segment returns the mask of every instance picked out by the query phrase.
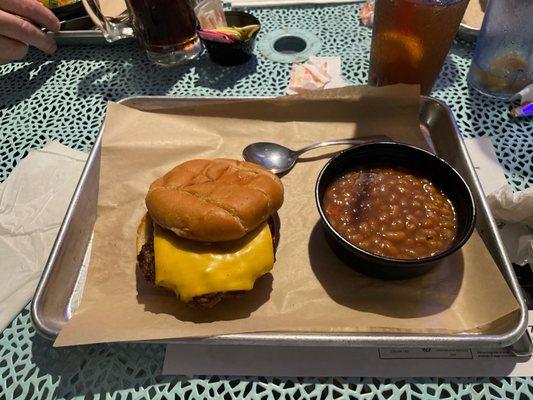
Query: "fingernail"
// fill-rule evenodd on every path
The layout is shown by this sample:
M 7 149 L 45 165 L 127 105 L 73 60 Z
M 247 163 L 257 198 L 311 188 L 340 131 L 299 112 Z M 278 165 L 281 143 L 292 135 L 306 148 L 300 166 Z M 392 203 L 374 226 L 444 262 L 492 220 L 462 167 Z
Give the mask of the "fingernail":
M 55 52 L 57 50 L 57 46 L 56 42 L 52 33 L 47 33 L 47 35 L 50 41 L 49 46 L 46 52 L 51 54 Z
M 44 51 L 47 53 L 52 54 L 56 52 L 57 48 L 57 46 L 55 42 L 54 42 L 49 45 L 49 47 Z

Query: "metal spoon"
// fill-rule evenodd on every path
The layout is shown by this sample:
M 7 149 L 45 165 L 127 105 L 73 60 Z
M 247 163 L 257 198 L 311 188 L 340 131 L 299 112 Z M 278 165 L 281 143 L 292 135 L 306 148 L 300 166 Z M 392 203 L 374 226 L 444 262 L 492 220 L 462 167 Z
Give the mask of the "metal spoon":
M 273 172 L 277 174 L 282 174 L 292 169 L 300 155 L 311 150 L 327 146 L 348 144 L 355 145 L 375 141 L 390 141 L 389 137 L 376 135 L 358 139 L 341 139 L 321 142 L 310 145 L 298 150 L 292 150 L 286 147 L 276 143 L 266 142 L 259 142 L 248 145 L 242 152 L 244 160 L 261 165 Z

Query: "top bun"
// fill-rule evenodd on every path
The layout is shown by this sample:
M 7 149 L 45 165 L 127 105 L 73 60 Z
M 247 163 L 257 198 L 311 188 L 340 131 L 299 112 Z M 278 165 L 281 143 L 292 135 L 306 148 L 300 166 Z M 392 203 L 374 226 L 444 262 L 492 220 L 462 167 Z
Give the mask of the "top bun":
M 257 227 L 280 208 L 283 202 L 283 187 L 279 178 L 269 171 L 258 165 L 249 162 L 226 159 L 209 160 L 199 159 L 182 163 L 152 183 L 146 197 L 146 203 L 149 214 L 155 222 L 164 228 L 171 230 L 181 237 L 198 241 L 213 242 L 238 239 Z

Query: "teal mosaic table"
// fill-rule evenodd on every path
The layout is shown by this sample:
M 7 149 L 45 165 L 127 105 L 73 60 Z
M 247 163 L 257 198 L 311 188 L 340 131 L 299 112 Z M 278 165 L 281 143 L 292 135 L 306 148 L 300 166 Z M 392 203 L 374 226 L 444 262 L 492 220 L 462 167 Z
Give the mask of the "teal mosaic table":
M 161 345 L 115 344 L 53 349 L 50 342 L 34 334 L 27 306 L 0 336 L 0 399 L 42 399 L 65 398 L 116 399 L 171 399 L 175 398 L 266 399 L 423 399 L 437 398 L 454 399 L 533 399 L 533 380 L 528 378 L 482 379 L 413 379 L 405 380 L 341 378 L 271 378 L 202 376 L 193 378 L 160 376 L 165 347 Z M 50 140 L 57 140 L 75 149 L 89 151 L 97 134 L 105 112 L 106 101 L 137 95 L 220 96 L 282 95 L 289 80 L 289 66 L 271 62 L 259 55 L 244 66 L 224 68 L 212 64 L 205 55 L 195 62 L 183 67 L 163 69 L 151 65 L 141 56 L 133 43 L 103 47 L 64 47 L 51 57 L 33 51 L 26 61 L 0 67 L 0 181 L 4 180 L 29 150 L 41 147 Z M 472 52 L 470 44 L 456 42 L 432 94 L 450 104 L 465 137 L 490 136 L 509 181 L 515 189 L 524 189 L 533 183 L 531 156 L 533 152 L 533 126 L 529 120 L 511 121 L 506 115 L 509 104 L 479 96 L 467 87 L 465 78 Z M 311 30 L 323 40 L 322 55 L 341 55 L 344 79 L 356 84 L 366 83 L 371 32 L 360 25 L 355 4 L 250 10 L 262 21 L 263 28 L 258 40 L 268 31 L 288 26 Z

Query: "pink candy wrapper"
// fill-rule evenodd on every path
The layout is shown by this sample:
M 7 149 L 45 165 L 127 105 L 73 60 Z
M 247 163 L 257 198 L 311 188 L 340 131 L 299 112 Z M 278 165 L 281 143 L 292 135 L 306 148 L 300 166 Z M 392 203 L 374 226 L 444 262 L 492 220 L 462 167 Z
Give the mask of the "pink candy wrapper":
M 347 86 L 341 75 L 341 61 L 339 57 L 316 57 L 312 56 L 306 63 L 292 65 L 290 81 L 287 90 L 287 94 L 299 94 L 315 90 Z
M 236 41 L 224 33 L 223 33 L 211 30 L 210 30 L 200 29 L 202 30 L 198 30 L 198 34 L 201 39 L 217 42 L 224 43 L 233 43 Z

